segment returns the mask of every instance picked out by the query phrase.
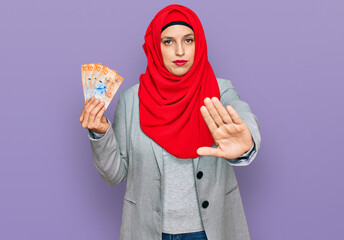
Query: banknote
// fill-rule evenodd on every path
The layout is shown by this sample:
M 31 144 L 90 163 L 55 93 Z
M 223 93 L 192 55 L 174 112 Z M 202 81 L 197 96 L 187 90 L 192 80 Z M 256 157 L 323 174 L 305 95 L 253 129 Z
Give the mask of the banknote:
M 100 63 L 96 63 L 94 64 L 87 64 L 86 79 L 86 95 L 87 99 L 89 99 L 89 95 L 90 95 L 92 88 L 91 90 L 92 82 L 92 75 L 94 71 L 95 67 L 96 66 L 103 65 Z
M 117 72 L 111 69 L 107 68 L 104 68 L 99 74 L 97 78 L 96 83 L 94 87 L 94 91 L 93 95 L 97 98 L 102 99 L 105 103 L 105 108 L 107 108 L 116 92 L 123 80 L 123 78 L 118 75 Z
M 87 95 L 89 100 L 93 95 L 94 97 L 95 91 L 95 87 L 97 83 L 97 79 L 100 73 L 106 71 L 108 68 L 108 66 L 98 66 L 100 65 L 96 66 L 92 74 L 90 85 L 89 91 Z
M 81 65 L 81 73 L 83 89 L 85 104 L 93 96 L 102 100 L 105 102 L 105 107 L 107 108 L 113 98 L 119 87 L 123 81 L 123 77 L 119 76 L 116 71 L 111 69 L 107 66 L 103 66 L 102 63 L 93 63 L 91 64 L 87 64 Z
M 86 73 L 88 68 L 87 64 L 83 64 L 85 65 L 81 65 L 81 73 L 82 81 L 83 91 L 84 97 L 86 100 Z

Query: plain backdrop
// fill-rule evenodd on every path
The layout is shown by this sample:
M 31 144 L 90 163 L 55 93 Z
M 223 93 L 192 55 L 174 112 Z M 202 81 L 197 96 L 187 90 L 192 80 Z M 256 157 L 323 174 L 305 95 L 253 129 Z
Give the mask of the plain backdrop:
M 29 1 L 7 1 L 1 3 L 0 25 L 1 111 L 0 224 L 0 239 L 34 239 L 103 240 L 118 239 L 121 220 L 125 183 L 110 187 L 102 179 L 93 164 L 87 130 L 82 128 L 78 119 L 83 107 L 83 98 L 80 64 L 100 62 L 118 71 L 125 79 L 105 114 L 112 121 L 120 92 L 138 83 L 140 74 L 145 71 L 147 62 L 142 47 L 145 32 L 150 22 L 159 10 L 172 3 L 179 3 L 192 9 L 199 17 L 203 25 L 207 39 L 209 60 L 217 76 L 231 80 L 242 100 L 248 103 L 259 121 L 262 140 L 261 148 L 255 160 L 248 167 L 235 167 L 251 236 L 253 240 L 326 239 L 342 239 L 344 188 L 343 129 L 344 46 L 344 2 L 339 0 L 238 1 L 218 0 L 161 1 L 154 0 L 138 1 L 109 1 L 68 0 L 51 1 L 35 0 Z

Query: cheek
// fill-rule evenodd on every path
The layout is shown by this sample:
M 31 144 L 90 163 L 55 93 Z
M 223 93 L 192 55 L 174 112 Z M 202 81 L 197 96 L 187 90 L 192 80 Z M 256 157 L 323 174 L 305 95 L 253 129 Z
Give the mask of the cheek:
M 193 52 L 192 50 L 190 57 L 192 61 L 192 64 L 194 62 L 195 54 L 194 50 Z
M 195 45 L 193 48 L 193 60 L 195 56 Z
M 165 62 L 166 56 L 166 50 L 163 46 L 162 44 L 160 50 L 161 48 L 161 54 L 164 62 Z
M 195 47 L 194 46 L 190 48 L 189 55 L 191 60 L 194 61 L 195 53 Z
M 165 64 L 169 62 L 171 58 L 171 51 L 169 49 L 163 48 L 161 49 L 163 60 Z

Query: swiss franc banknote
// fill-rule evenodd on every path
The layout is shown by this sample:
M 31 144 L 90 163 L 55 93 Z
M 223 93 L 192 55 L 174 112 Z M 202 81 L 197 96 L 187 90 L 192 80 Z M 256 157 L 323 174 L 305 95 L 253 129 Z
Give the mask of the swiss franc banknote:
M 111 69 L 107 66 L 103 66 L 102 63 L 93 63 L 91 64 L 87 64 L 81 65 L 81 75 L 82 79 L 83 91 L 85 100 L 85 104 L 93 96 L 102 100 L 105 102 L 105 107 L 107 108 L 113 98 L 119 87 L 123 81 L 123 77 L 120 76 L 116 71 Z

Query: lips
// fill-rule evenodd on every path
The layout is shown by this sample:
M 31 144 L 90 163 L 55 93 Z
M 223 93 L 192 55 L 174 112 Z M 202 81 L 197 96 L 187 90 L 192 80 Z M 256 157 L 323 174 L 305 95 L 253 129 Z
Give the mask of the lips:
M 187 61 L 185 60 L 177 60 L 172 62 L 179 66 L 181 66 L 187 63 Z

